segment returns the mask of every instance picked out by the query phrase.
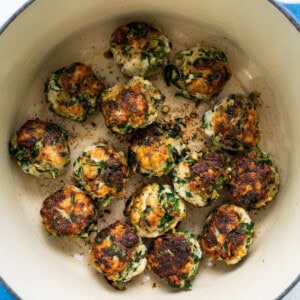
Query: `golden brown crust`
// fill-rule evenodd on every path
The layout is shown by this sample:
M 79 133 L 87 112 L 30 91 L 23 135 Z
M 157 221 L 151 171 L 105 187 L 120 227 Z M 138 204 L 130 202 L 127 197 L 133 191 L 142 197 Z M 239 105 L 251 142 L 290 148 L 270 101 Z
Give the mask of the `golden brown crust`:
M 152 25 L 142 22 L 131 22 L 116 29 L 112 35 L 110 41 L 110 49 L 117 64 L 121 69 L 121 72 L 130 77 L 137 75 L 144 77 L 149 77 L 162 71 L 162 69 L 166 62 L 166 55 L 171 51 L 171 45 L 166 35 L 158 28 Z
M 223 177 L 225 172 L 224 168 L 226 160 L 224 154 L 216 152 L 205 153 L 203 160 L 199 160 L 194 164 L 190 167 L 192 181 L 189 185 L 190 188 L 196 192 L 200 189 L 204 189 L 207 187 L 211 187 L 211 185 L 215 183 L 217 179 Z
M 122 192 L 124 186 L 127 180 L 128 170 L 126 165 L 113 154 L 111 154 L 107 162 L 108 169 L 104 170 L 103 171 L 100 176 L 101 180 L 107 184 L 107 185 L 115 190 L 117 194 L 121 192 Z
M 45 98 L 50 110 L 58 115 L 72 120 L 78 122 L 84 122 L 88 115 L 94 114 L 101 92 L 104 88 L 104 85 L 101 80 L 97 78 L 96 74 L 92 71 L 91 67 L 79 62 L 76 62 L 67 67 L 64 67 L 50 74 L 49 78 L 45 86 Z
M 117 96 L 116 101 L 102 101 L 102 112 L 105 118 L 106 124 L 109 128 L 110 124 L 123 124 L 129 122 L 135 124 L 137 127 L 145 122 L 148 110 L 148 105 L 144 95 L 141 93 L 124 87 Z
M 91 95 L 99 95 L 101 91 L 102 91 L 104 87 L 102 83 L 98 80 L 90 67 L 84 64 L 78 62 L 74 63 L 64 70 L 61 75 L 61 83 L 63 88 L 71 95 L 76 95 L 84 93 Z
M 87 147 L 74 162 L 73 174 L 80 185 L 92 198 L 98 201 L 99 200 L 103 206 L 107 206 L 113 197 L 123 195 L 125 190 L 125 185 L 128 179 L 128 168 L 126 159 L 122 152 L 117 152 L 111 147 L 105 144 L 100 144 Z
M 157 117 L 157 107 L 159 102 L 165 98 L 162 94 L 150 81 L 146 80 L 139 76 L 135 76 L 125 84 L 116 84 L 110 88 L 103 91 L 101 95 L 101 108 L 105 121 L 106 126 L 114 132 L 122 134 L 128 134 L 139 128 L 143 128 L 155 121 Z
M 166 234 L 165 236 L 159 237 L 154 240 L 148 254 L 148 263 L 152 270 L 159 276 L 163 278 L 167 278 L 169 282 L 177 286 L 181 286 L 183 280 L 185 280 L 190 269 L 190 265 L 193 263 L 190 256 L 191 252 L 191 244 L 187 242 L 186 238 L 184 236 L 172 234 Z
M 63 189 L 57 191 L 44 200 L 40 211 L 45 229 L 50 233 L 59 236 L 76 237 L 83 233 L 87 227 L 96 219 L 95 209 L 91 199 L 81 190 L 74 186 L 68 186 Z
M 202 77 L 198 77 L 192 80 L 190 84 L 187 89 L 187 92 L 192 95 L 199 93 L 213 96 L 218 94 L 223 88 L 225 84 L 231 76 L 231 73 L 226 63 L 222 61 L 217 61 L 203 58 L 199 60 L 198 59 L 197 63 L 189 66 L 190 68 L 186 71 L 193 74 L 201 72 Z
M 143 237 L 153 238 L 161 235 L 165 233 L 176 226 L 186 215 L 185 206 L 181 199 L 176 195 L 171 186 L 164 184 L 153 183 L 144 186 L 137 190 L 128 200 L 125 207 L 124 214 L 135 228 L 140 236 Z
M 42 138 L 45 133 L 45 123 L 38 119 L 34 119 L 36 120 L 28 120 L 17 132 L 17 142 L 19 146 L 28 148 L 34 146 L 34 145 L 38 140 Z
M 252 232 L 248 231 L 252 229 L 252 225 L 250 220 L 244 220 L 242 215 L 238 212 L 241 208 L 236 209 L 236 206 L 232 205 L 223 205 L 217 209 L 210 215 L 206 221 L 200 236 L 200 244 L 202 249 L 214 260 L 223 260 L 229 263 L 237 263 L 242 257 L 246 255 L 247 249 L 247 244 L 252 237 Z
M 182 141 L 180 133 L 180 127 L 167 124 L 162 124 L 154 123 L 149 126 L 141 130 L 139 130 L 133 135 L 129 141 L 128 161 L 130 166 L 133 168 L 134 172 L 140 173 L 145 176 L 152 177 L 160 177 L 171 172 L 179 158 L 185 152 L 185 146 Z
M 149 126 L 142 130 L 140 130 L 135 134 L 134 134 L 130 140 L 130 146 L 132 147 L 136 145 L 140 146 L 142 145 L 151 147 L 149 146 L 159 147 L 161 143 L 161 138 L 163 134 L 162 130 L 155 124 Z
M 154 183 L 153 185 L 147 185 L 142 187 L 134 192 L 134 193 L 128 200 L 125 207 L 124 214 L 129 220 L 131 224 L 135 227 L 145 228 L 150 231 L 154 231 L 159 223 L 161 218 L 165 215 L 166 211 L 161 205 L 159 201 L 159 196 L 154 194 L 155 192 L 158 193 L 158 184 Z M 149 189 L 153 189 L 154 191 L 148 192 Z M 146 211 L 144 211 L 144 207 L 146 207 Z M 144 196 L 147 195 L 147 197 Z
M 232 147 L 235 142 L 244 144 L 248 148 L 254 147 L 258 144 L 260 136 L 260 131 L 258 125 L 258 114 L 253 104 L 250 104 L 249 100 L 245 99 L 245 97 L 241 95 L 232 95 L 234 98 L 234 100 L 230 100 L 226 103 L 226 107 L 223 108 L 222 104 L 220 105 L 218 110 L 214 112 L 212 121 L 214 125 L 215 130 L 215 134 L 216 134 L 222 137 L 222 143 L 227 147 Z
M 113 32 L 112 38 L 116 44 L 132 45 L 137 48 L 139 48 L 146 44 L 151 37 L 152 36 L 156 36 L 160 34 L 161 34 L 160 30 L 149 24 L 142 22 L 133 22 L 119 27 Z M 137 34 L 130 34 L 131 31 Z
M 118 27 L 114 32 L 112 36 L 113 36 L 114 41 L 118 44 L 122 44 L 127 42 L 127 35 L 129 31 L 129 30 L 128 26 L 125 25 Z
M 118 278 L 118 274 L 128 267 L 128 265 L 132 263 L 133 257 L 134 248 L 139 244 L 140 240 L 135 231 L 132 227 L 127 224 L 120 221 L 117 221 L 112 224 L 106 228 L 100 231 L 96 238 L 95 243 L 92 248 L 90 254 L 91 260 L 95 268 L 105 275 L 108 280 L 114 281 Z
M 232 170 L 230 174 L 229 187 L 230 193 L 236 204 L 251 208 L 257 208 L 263 205 L 272 199 L 275 195 L 278 189 L 278 175 L 272 163 L 271 159 L 268 160 L 267 156 L 263 157 L 260 151 L 254 149 L 242 155 L 241 155 L 235 159 L 232 165 Z
M 26 158 L 29 160 L 34 160 L 37 162 L 47 161 L 55 167 L 59 169 L 63 167 L 67 163 L 69 159 L 68 155 L 69 151 L 67 144 L 67 136 L 56 124 L 42 121 L 38 119 L 32 120 L 28 120 L 17 132 L 17 146 L 22 148 L 29 149 L 26 152 Z M 42 144 L 38 151 L 32 151 L 38 142 Z
M 80 118 L 85 114 L 85 109 L 84 104 L 79 102 L 75 103 L 71 106 L 70 106 L 64 102 L 66 101 L 59 101 L 58 99 L 57 103 L 59 107 L 61 112 L 66 115 L 70 115 Z
M 163 170 L 165 163 L 169 160 L 173 160 L 172 156 L 169 151 L 162 130 L 155 125 L 151 125 L 146 128 L 142 130 L 137 131 L 135 135 L 133 135 L 129 142 L 130 153 L 135 154 L 129 156 L 129 162 L 132 167 L 135 167 L 137 172 L 144 170 L 145 174 L 149 173 L 151 176 L 153 171 L 155 176 L 159 176 L 161 172 L 163 175 Z M 135 159 L 131 159 L 132 156 Z
M 224 86 L 231 76 L 231 72 L 229 68 L 227 58 L 224 52 L 216 47 L 199 45 L 199 44 L 195 46 L 184 50 L 178 53 L 175 57 L 173 64 L 169 65 L 165 68 L 165 77 L 167 84 L 173 83 L 181 92 L 183 96 L 188 98 L 197 103 L 202 100 L 208 100 L 220 93 Z
M 109 187 L 110 189 L 115 191 L 116 195 L 123 191 L 123 188 L 127 180 L 127 173 L 128 175 L 127 165 L 118 157 L 116 157 L 116 153 L 111 152 L 110 151 L 108 160 L 106 161 L 107 165 L 107 168 L 102 170 L 100 174 L 98 174 L 97 179 L 98 180 L 105 183 L 105 185 Z

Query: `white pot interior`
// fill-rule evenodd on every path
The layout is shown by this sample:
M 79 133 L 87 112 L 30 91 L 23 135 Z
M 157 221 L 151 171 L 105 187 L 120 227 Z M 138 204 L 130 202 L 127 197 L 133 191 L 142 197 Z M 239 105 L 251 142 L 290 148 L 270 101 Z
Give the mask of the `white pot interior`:
M 0 155 L 2 166 L 0 170 L 2 246 L 0 252 L 0 274 L 15 292 L 24 299 L 97 299 L 101 297 L 132 299 L 160 297 L 168 295 L 179 300 L 187 296 L 208 299 L 230 298 L 235 299 L 275 299 L 298 277 L 300 263 L 300 245 L 299 241 L 300 211 L 298 200 L 300 196 L 299 182 L 300 144 L 298 121 L 300 115 L 299 92 L 300 64 L 300 43 L 299 32 L 279 10 L 268 1 L 253 0 L 249 1 L 222 0 L 198 1 L 170 1 L 142 0 L 119 1 L 93 0 L 83 2 L 79 0 L 50 1 L 40 0 L 34 2 L 13 21 L 0 37 L 0 58 L 1 64 L 0 83 L 1 95 L 0 110 L 2 129 Z M 227 53 L 233 76 L 217 99 L 231 93 L 258 90 L 262 93 L 262 106 L 259 110 L 262 130 L 261 149 L 271 153 L 277 164 L 281 177 L 281 189 L 275 200 L 264 209 L 249 212 L 255 223 L 256 235 L 247 258 L 237 266 L 228 267 L 221 263 L 210 265 L 206 259 L 202 261 L 191 292 L 181 292 L 167 287 L 148 271 L 133 280 L 123 292 L 113 289 L 89 265 L 86 245 L 80 241 L 71 241 L 47 235 L 41 225 L 39 211 L 43 200 L 51 193 L 71 181 L 71 165 L 67 174 L 56 180 L 39 180 L 23 173 L 9 157 L 7 147 L 10 134 L 17 129 L 28 119 L 39 117 L 43 120 L 51 120 L 65 128 L 69 133 L 73 161 L 85 147 L 104 138 L 118 149 L 126 151 L 126 142 L 109 133 L 99 112 L 82 125 L 57 117 L 47 109 L 43 95 L 44 82 L 51 71 L 78 61 L 91 65 L 99 76 L 104 77 L 108 85 L 125 80 L 112 61 L 104 57 L 111 33 L 118 26 L 134 20 L 140 20 L 160 25 L 167 33 L 174 46 L 171 57 L 179 50 L 199 42 L 221 47 Z M 188 207 L 189 218 L 181 225 L 198 234 L 210 207 L 199 209 Z M 102 218 L 103 227 L 118 218 L 123 219 L 124 199 L 119 199 L 110 206 L 111 213 Z M 173 89 L 167 88 L 161 78 L 156 78 L 152 81 L 165 92 L 167 104 L 178 107 L 189 101 L 175 98 Z M 128 186 L 127 197 L 132 191 L 137 184 Z M 198 110 L 199 116 L 207 107 L 205 103 Z

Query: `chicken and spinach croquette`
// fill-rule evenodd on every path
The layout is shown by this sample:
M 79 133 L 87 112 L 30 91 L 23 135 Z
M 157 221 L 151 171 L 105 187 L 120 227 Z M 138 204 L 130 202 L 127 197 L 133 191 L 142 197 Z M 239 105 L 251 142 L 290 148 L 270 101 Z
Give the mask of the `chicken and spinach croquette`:
M 48 233 L 58 236 L 67 237 L 79 237 L 84 238 L 88 237 L 89 232 L 89 228 L 96 220 L 96 209 L 91 198 L 84 192 L 80 189 L 71 185 L 69 185 L 53 193 L 44 200 L 40 212 L 42 219 L 43 226 Z
M 168 85 L 173 84 L 178 90 L 178 94 L 190 99 L 198 104 L 202 101 L 206 100 L 210 100 L 213 96 L 217 96 L 221 91 L 226 83 L 231 78 L 231 72 L 228 65 L 227 57 L 223 51 L 215 47 L 198 45 L 182 51 L 177 54 L 172 64 L 165 67 L 165 80 Z
M 162 94 L 150 81 L 146 80 L 141 77 L 135 76 L 125 84 L 116 84 L 110 88 L 103 91 L 101 99 L 101 110 L 104 117 L 106 126 L 114 132 L 121 134 L 128 134 L 139 128 L 143 128 L 155 121 L 157 117 L 157 108 L 159 104 L 164 98 Z
M 45 98 L 50 110 L 59 116 L 64 117 L 77 122 L 84 122 L 87 118 L 87 116 L 95 113 L 96 107 L 99 100 L 100 93 L 104 89 L 104 85 L 101 80 L 97 78 L 91 67 L 88 66 L 82 63 L 76 62 L 67 67 L 64 67 L 50 74 L 49 78 L 45 85 Z
M 122 73 L 130 77 L 137 76 L 148 77 L 161 73 L 167 61 L 167 55 L 171 50 L 171 44 L 166 34 L 159 28 L 153 25 L 142 22 L 132 22 L 128 24 L 118 27 L 112 34 L 110 42 L 110 50 L 112 53 L 115 61 Z
M 101 230 L 97 235 L 90 251 L 90 258 L 91 264 L 99 273 L 103 274 L 110 283 L 117 286 L 129 281 L 134 277 L 143 272 L 147 264 L 146 253 L 147 250 L 140 237 L 136 233 L 134 228 L 123 222 L 119 221 L 115 221 L 114 223 Z
M 233 161 L 231 165 L 231 171 L 229 175 L 229 191 L 235 203 L 248 209 L 257 208 L 264 206 L 274 198 L 278 192 L 280 180 L 278 171 L 273 159 L 270 154 L 260 150 L 259 148 L 254 148 L 237 156 Z
M 215 147 L 208 148 L 205 148 L 197 152 L 196 151 L 188 152 L 186 156 L 179 161 L 173 172 L 173 183 L 175 191 L 181 198 L 193 205 L 200 207 L 209 205 L 219 197 L 220 190 L 222 189 L 224 184 L 228 182 L 229 162 L 230 161 L 228 156 L 222 149 Z
M 213 211 L 206 219 L 201 233 L 200 234 L 200 245 L 202 249 L 210 259 L 223 261 L 229 265 L 236 264 L 243 258 L 246 256 L 250 245 L 252 243 L 254 231 L 253 230 L 254 225 L 245 209 L 232 204 L 224 204 Z
M 179 159 L 184 153 L 186 149 L 181 137 L 181 131 L 180 126 L 176 125 L 154 123 L 144 129 L 136 131 L 129 141 L 128 158 L 129 164 L 135 173 L 139 173 L 146 177 L 160 177 L 169 174 L 174 168 Z
M 222 99 L 213 106 L 213 108 L 204 113 L 202 120 L 203 120 L 202 129 L 205 135 L 209 137 L 214 144 L 225 149 L 236 151 L 244 151 L 256 146 L 260 140 L 260 136 L 259 119 L 257 109 L 259 93 L 253 92 L 246 96 L 239 94 L 232 94 Z
M 126 158 L 122 152 L 118 152 L 111 147 L 105 144 L 97 144 L 99 145 L 88 146 L 79 156 L 74 163 L 73 170 L 73 174 L 78 183 L 93 199 L 98 200 L 105 206 L 108 205 L 113 197 L 124 195 L 125 185 L 128 179 L 128 170 Z
M 163 234 L 172 229 L 186 216 L 186 210 L 185 205 L 181 199 L 176 194 L 170 185 L 164 184 L 153 183 L 144 186 L 136 191 L 129 199 L 126 204 L 126 207 L 124 212 L 132 226 L 134 226 L 140 236 L 143 237 L 153 238 Z
M 68 142 L 68 135 L 64 130 L 54 123 L 42 121 L 38 119 L 26 121 L 17 132 L 11 135 L 9 146 L 10 155 L 16 159 L 19 165 L 25 173 L 41 178 L 47 179 L 48 178 L 56 178 L 66 171 L 66 169 L 70 162 L 70 150 Z
M 171 287 L 180 288 L 191 288 L 191 282 L 196 275 L 199 267 L 199 262 L 202 256 L 202 253 L 198 242 L 194 235 L 187 231 L 174 231 L 154 239 L 148 253 L 148 265 L 153 272 L 168 283 Z

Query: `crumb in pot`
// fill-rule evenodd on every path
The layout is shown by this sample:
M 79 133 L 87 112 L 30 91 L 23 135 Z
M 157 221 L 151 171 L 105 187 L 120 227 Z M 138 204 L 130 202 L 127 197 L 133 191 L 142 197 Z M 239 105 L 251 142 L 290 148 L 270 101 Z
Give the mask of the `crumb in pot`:
M 149 268 L 157 275 L 168 283 L 171 287 L 180 288 L 191 288 L 191 281 L 197 273 L 199 266 L 199 262 L 202 256 L 202 253 L 198 242 L 192 233 L 185 231 L 174 231 L 153 239 L 147 258 Z
M 42 219 L 43 226 L 48 233 L 53 235 L 72 238 L 76 237 L 85 238 L 89 237 L 89 232 L 92 228 L 96 220 L 96 210 L 92 200 L 87 194 L 77 187 L 69 185 L 55 192 L 46 198 L 43 202 L 40 212 Z
M 245 209 L 232 204 L 224 204 L 213 211 L 206 219 L 199 239 L 201 248 L 208 256 L 211 260 L 220 260 L 230 265 L 238 263 L 240 260 L 246 256 L 250 245 L 253 239 L 253 229 L 254 225 Z
M 128 134 L 139 128 L 143 128 L 155 121 L 157 117 L 157 108 L 159 104 L 164 98 L 162 94 L 150 81 L 146 80 L 139 76 L 135 76 L 125 84 L 117 84 L 103 91 L 101 95 L 101 110 L 104 117 L 106 126 L 114 132 L 122 134 Z
M 126 203 L 126 207 L 124 212 L 132 226 L 136 229 L 138 234 L 142 237 L 153 238 L 164 234 L 171 229 L 175 228 L 178 223 L 186 216 L 186 210 L 184 202 L 177 196 L 170 185 L 164 184 L 153 183 L 144 186 L 133 194 Z
M 116 286 L 129 281 L 135 276 L 141 274 L 144 270 L 147 264 L 146 253 L 147 250 L 140 237 L 136 233 L 134 228 L 123 222 L 117 220 L 112 224 L 100 231 L 97 235 L 90 251 L 90 257 L 91 265 L 99 272 L 104 275 L 109 282 Z
M 237 156 L 233 161 L 231 165 L 231 171 L 229 175 L 229 191 L 235 203 L 246 208 L 259 208 L 266 205 L 269 202 L 274 199 L 279 189 L 279 184 L 280 180 L 278 171 L 270 154 L 262 151 L 258 148 L 254 148 L 246 152 Z
M 128 179 L 128 170 L 126 158 L 122 152 L 117 152 L 111 147 L 105 144 L 98 144 L 96 145 L 88 146 L 79 156 L 75 161 L 73 167 L 73 175 L 79 184 L 92 198 L 101 202 L 103 206 L 107 206 L 113 197 L 123 195 L 125 190 L 125 185 Z
M 261 95 L 257 92 L 253 92 L 246 96 L 239 94 L 232 94 L 222 99 L 211 109 L 204 113 L 202 120 L 202 130 L 212 141 L 216 145 L 225 149 L 236 151 L 243 151 L 256 146 L 260 139 L 259 119 L 257 110 L 258 98 Z
M 229 162 L 229 157 L 222 149 L 215 147 L 206 147 L 196 153 L 196 151 L 188 152 L 184 158 L 181 158 L 173 172 L 173 183 L 175 191 L 181 198 L 195 206 L 200 207 L 209 205 L 219 197 L 219 192 L 223 187 L 224 184 L 228 182 Z
M 132 77 L 136 75 L 144 77 L 149 77 L 157 74 L 161 72 L 167 60 L 167 55 L 171 50 L 171 44 L 166 34 L 159 28 L 153 25 L 148 24 L 144 22 L 130 22 L 132 23 L 118 27 L 111 36 L 110 43 L 110 51 L 112 52 L 115 62 L 119 66 L 122 73 L 130 77 Z
M 56 124 L 42 121 L 37 118 L 37 119 L 26 121 L 16 133 L 12 134 L 9 143 L 9 153 L 17 160 L 18 164 L 24 172 L 40 178 L 51 179 L 59 176 L 66 171 L 66 169 L 70 162 L 70 150 L 68 142 L 68 136 L 66 132 Z
M 173 64 L 170 64 L 165 67 L 164 74 L 167 85 L 173 84 L 178 90 L 178 94 L 179 94 L 199 104 L 203 100 L 210 100 L 213 96 L 217 96 L 221 91 L 226 83 L 231 78 L 231 72 L 229 68 L 227 58 L 224 52 L 216 47 L 196 45 L 196 46 L 184 50 L 178 53 L 175 57 Z
M 87 118 L 87 116 L 95 113 L 96 107 L 99 100 L 100 93 L 104 89 L 104 85 L 101 80 L 97 78 L 91 67 L 88 66 L 82 63 L 77 62 L 70 65 L 70 66 L 62 68 L 50 74 L 49 78 L 45 85 L 45 98 L 50 110 L 59 116 L 64 117 L 77 122 L 84 122 Z
M 169 174 L 174 168 L 179 159 L 184 153 L 186 149 L 181 137 L 181 130 L 179 125 L 154 123 L 144 129 L 136 131 L 129 141 L 128 157 L 128 161 L 134 172 L 139 173 L 146 177 L 160 177 Z
M 113 55 L 111 51 L 109 50 L 108 50 L 104 52 L 103 55 L 104 57 L 108 59 L 113 58 Z
M 161 110 L 163 114 L 168 114 L 169 113 L 171 109 L 169 105 L 163 105 Z

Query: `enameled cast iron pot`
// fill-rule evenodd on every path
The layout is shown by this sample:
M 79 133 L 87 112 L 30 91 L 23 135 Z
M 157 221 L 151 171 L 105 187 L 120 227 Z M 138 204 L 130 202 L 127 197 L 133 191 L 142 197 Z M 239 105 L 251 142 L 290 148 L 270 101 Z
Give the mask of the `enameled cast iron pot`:
M 198 0 L 174 1 L 143 0 L 117 1 L 95 0 L 84 1 L 76 0 L 50 1 L 39 0 L 28 2 L 27 6 L 0 35 L 0 89 L 1 93 L 0 110 L 1 127 L 0 144 L 0 200 L 1 218 L 0 275 L 17 294 L 24 299 L 160 299 L 169 295 L 173 299 L 272 299 L 282 295 L 298 281 L 300 266 L 300 184 L 300 132 L 299 128 L 300 112 L 300 43 L 299 28 L 286 17 L 272 1 L 254 0 Z M 7 146 L 10 134 L 21 126 L 27 119 L 36 117 L 57 122 L 71 132 L 73 159 L 86 146 L 107 134 L 102 117 L 99 112 L 84 125 L 74 124 L 56 117 L 47 109 L 43 100 L 43 85 L 50 72 L 78 60 L 93 65 L 99 75 L 104 77 L 109 85 L 121 77 L 112 60 L 108 60 L 102 55 L 108 47 L 109 38 L 115 27 L 134 20 L 140 20 L 160 25 L 167 32 L 174 45 L 175 51 L 202 41 L 222 47 L 228 56 L 233 74 L 231 81 L 219 97 L 231 92 L 248 92 L 257 88 L 262 94 L 262 105 L 260 112 L 262 135 L 260 147 L 271 153 L 276 161 L 281 177 L 280 191 L 276 199 L 265 208 L 250 213 L 256 224 L 256 235 L 248 257 L 235 267 L 228 267 L 221 263 L 214 266 L 203 260 L 191 291 L 183 292 L 166 287 L 155 277 L 148 272 L 136 279 L 122 292 L 113 289 L 89 266 L 86 246 L 79 241 L 74 242 L 48 236 L 42 228 L 39 213 L 41 202 L 50 192 L 63 185 L 67 177 L 53 181 L 41 181 L 23 173 L 9 157 Z M 204 218 L 211 208 L 190 210 L 189 226 L 195 233 L 199 231 Z M 122 216 L 123 202 L 121 201 L 110 206 L 111 214 L 106 217 L 104 224 Z M 98 125 L 93 131 L 89 125 L 93 121 Z M 157 84 L 163 86 L 162 80 L 155 78 Z M 166 95 L 172 104 L 172 92 Z

